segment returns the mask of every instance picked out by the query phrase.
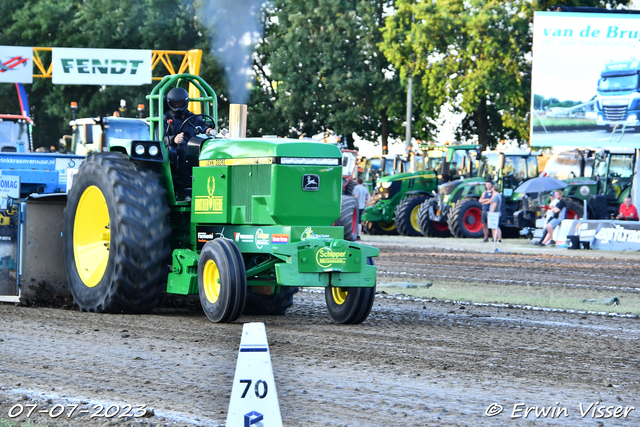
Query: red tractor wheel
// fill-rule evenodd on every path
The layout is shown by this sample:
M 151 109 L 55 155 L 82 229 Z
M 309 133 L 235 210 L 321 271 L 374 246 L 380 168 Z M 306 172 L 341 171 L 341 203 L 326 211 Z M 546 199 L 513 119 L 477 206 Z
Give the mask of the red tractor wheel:
M 449 215 L 449 228 L 455 237 L 466 238 L 478 238 L 483 236 L 481 219 L 482 211 L 482 205 L 474 198 L 465 198 L 456 203 Z

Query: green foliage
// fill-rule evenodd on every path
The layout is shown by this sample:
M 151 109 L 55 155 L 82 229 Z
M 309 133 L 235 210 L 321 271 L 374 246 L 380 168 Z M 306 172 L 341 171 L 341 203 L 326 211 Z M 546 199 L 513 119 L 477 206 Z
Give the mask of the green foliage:
M 448 103 L 458 112 L 466 114 L 457 133 L 458 138 L 469 139 L 475 135 L 482 147 L 491 147 L 504 138 L 526 141 L 529 134 L 530 78 L 531 72 L 532 20 L 534 10 L 546 10 L 559 4 L 570 6 L 605 6 L 604 1 L 592 1 L 468 0 L 444 0 L 432 2 L 415 2 L 411 0 L 397 0 L 396 13 L 387 20 L 381 48 L 392 64 L 401 71 L 403 78 L 412 75 L 421 81 L 429 108 L 424 111 L 439 111 L 440 107 Z M 608 2 L 615 6 L 618 2 Z
M 216 87 L 222 87 L 223 81 L 221 72 L 208 53 L 208 42 L 195 18 L 193 0 L 178 2 L 166 0 L 125 0 L 114 2 L 95 0 L 72 1 L 68 0 L 34 0 L 23 2 L 19 8 L 14 0 L 0 0 L 3 11 L 13 11 L 0 17 L 0 45 L 54 47 L 184 50 L 199 48 L 204 51 L 200 75 Z M 34 79 L 34 83 L 27 88 L 32 114 L 36 124 L 34 131 L 34 146 L 54 146 L 62 135 L 69 132 L 68 122 L 71 118 L 69 103 L 75 100 L 79 106 L 78 117 L 85 117 L 109 115 L 117 110 L 121 99 L 126 99 L 128 106 L 126 116 L 135 117 L 137 104 L 147 104 L 145 97 L 155 84 L 139 86 L 105 86 L 53 85 L 50 79 Z M 14 85 L 4 84 L 0 86 L 0 96 L 10 101 L 3 109 L 2 113 L 15 113 L 19 111 Z
M 260 103 L 262 112 L 273 111 L 273 127 L 262 131 L 266 133 L 285 130 L 290 136 L 313 135 L 330 128 L 338 134 L 349 135 L 354 132 L 372 141 L 381 135 L 384 143 L 388 137 L 403 135 L 404 92 L 397 73 L 378 49 L 385 17 L 384 11 L 392 2 L 381 0 L 313 0 L 278 0 L 265 9 L 265 36 L 259 47 L 255 69 L 261 91 L 252 98 Z

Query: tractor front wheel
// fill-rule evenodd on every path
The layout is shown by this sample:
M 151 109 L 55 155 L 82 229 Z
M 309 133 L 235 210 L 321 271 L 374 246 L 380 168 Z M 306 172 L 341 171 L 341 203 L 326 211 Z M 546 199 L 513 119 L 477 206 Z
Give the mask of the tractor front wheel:
M 478 238 L 483 236 L 483 228 L 481 220 L 482 212 L 482 205 L 474 198 L 466 198 L 457 202 L 449 214 L 448 222 L 450 231 L 455 237 L 464 238 Z
M 244 262 L 240 251 L 235 243 L 228 239 L 220 238 L 206 243 L 202 249 L 198 264 L 198 287 L 201 304 L 206 315 L 212 322 L 223 323 L 235 321 L 242 314 L 245 304 L 247 290 L 246 273 Z
M 437 222 L 430 220 L 430 210 L 432 206 L 437 215 L 438 203 L 437 198 L 431 198 L 422 203 L 418 211 L 418 224 L 422 233 L 423 234 L 428 237 L 436 237 L 443 238 L 452 236 L 447 222 Z
M 166 192 L 161 183 L 159 175 L 143 169 L 121 153 L 93 153 L 83 162 L 74 178 L 64 213 L 63 245 L 65 268 L 71 293 L 77 305 L 84 311 L 119 313 L 148 313 L 155 307 L 165 279 L 170 258 L 169 238 L 171 231 L 168 221 L 169 210 L 166 201 Z
M 427 200 L 427 196 L 420 195 L 418 196 L 410 196 L 405 198 L 397 207 L 395 213 L 395 223 L 399 233 L 405 236 L 422 236 L 418 221 L 418 212 L 422 203 Z
M 348 288 L 343 288 L 328 286 L 325 290 L 325 298 L 329 315 L 336 323 L 347 324 L 358 324 L 363 322 L 369 315 L 374 302 L 376 288 L 374 283 L 374 287 Z M 372 258 L 367 258 L 367 265 L 374 265 Z

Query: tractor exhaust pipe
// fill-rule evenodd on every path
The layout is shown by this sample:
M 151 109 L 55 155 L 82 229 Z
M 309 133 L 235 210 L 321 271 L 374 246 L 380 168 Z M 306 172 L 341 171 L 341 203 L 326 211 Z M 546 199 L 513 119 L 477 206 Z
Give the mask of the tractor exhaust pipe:
M 230 104 L 229 125 L 229 134 L 230 138 L 246 138 L 246 130 L 247 108 L 247 104 Z

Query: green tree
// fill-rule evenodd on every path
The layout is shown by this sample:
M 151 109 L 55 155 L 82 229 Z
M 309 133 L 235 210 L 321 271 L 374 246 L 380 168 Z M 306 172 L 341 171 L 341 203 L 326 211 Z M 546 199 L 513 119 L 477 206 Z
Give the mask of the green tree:
M 411 0 L 397 0 L 395 14 L 387 19 L 381 48 L 392 64 L 401 71 L 403 77 L 412 76 L 421 83 L 426 97 L 423 101 L 428 107 L 425 111 L 437 112 L 444 104 L 450 104 L 454 111 L 466 114 L 456 135 L 463 140 L 476 136 L 483 148 L 492 147 L 501 139 L 528 140 L 531 64 L 529 58 L 532 42 L 532 20 L 534 10 L 546 10 L 559 4 L 574 6 L 577 1 L 481 0 L 440 0 L 433 2 L 415 2 Z M 581 6 L 607 6 L 603 1 L 581 1 Z M 610 6 L 626 2 L 608 2 Z
M 385 145 L 388 138 L 403 135 L 402 116 L 405 92 L 400 83 L 399 76 L 381 53 L 377 45 L 382 40 L 380 29 L 384 23 L 386 9 L 391 5 L 391 1 L 375 0 L 328 0 L 322 1 L 278 0 L 266 9 L 264 38 L 259 46 L 255 69 L 262 92 L 262 102 L 265 107 L 273 106 L 280 117 L 284 118 L 289 136 L 312 135 L 331 129 L 338 134 L 349 136 L 354 132 L 363 137 L 375 141 L 379 136 Z M 284 125 L 278 124 L 281 131 Z
M 224 81 L 221 72 L 209 53 L 209 44 L 195 17 L 195 10 L 192 0 L 180 2 L 165 0 L 123 0 L 116 2 L 107 2 L 96 0 L 73 1 L 69 0 L 30 0 L 17 9 L 11 0 L 0 0 L 13 4 L 12 12 L 0 18 L 3 25 L 0 30 L 0 45 L 51 47 L 185 50 L 197 48 L 203 49 L 204 53 L 200 73 L 214 88 L 221 87 Z M 48 147 L 55 144 L 62 135 L 69 132 L 68 123 L 71 117 L 70 101 L 78 102 L 78 117 L 85 117 L 109 115 L 117 110 L 121 99 L 126 99 L 128 104 L 127 116 L 135 116 L 137 103 L 148 105 L 145 97 L 155 84 L 139 86 L 107 86 L 53 85 L 50 79 L 35 79 L 33 84 L 27 87 L 32 114 L 36 124 L 34 131 L 34 145 Z M 12 110 L 3 112 L 18 112 L 17 99 L 14 85 L 0 85 L 0 95 L 16 104 L 4 107 Z

